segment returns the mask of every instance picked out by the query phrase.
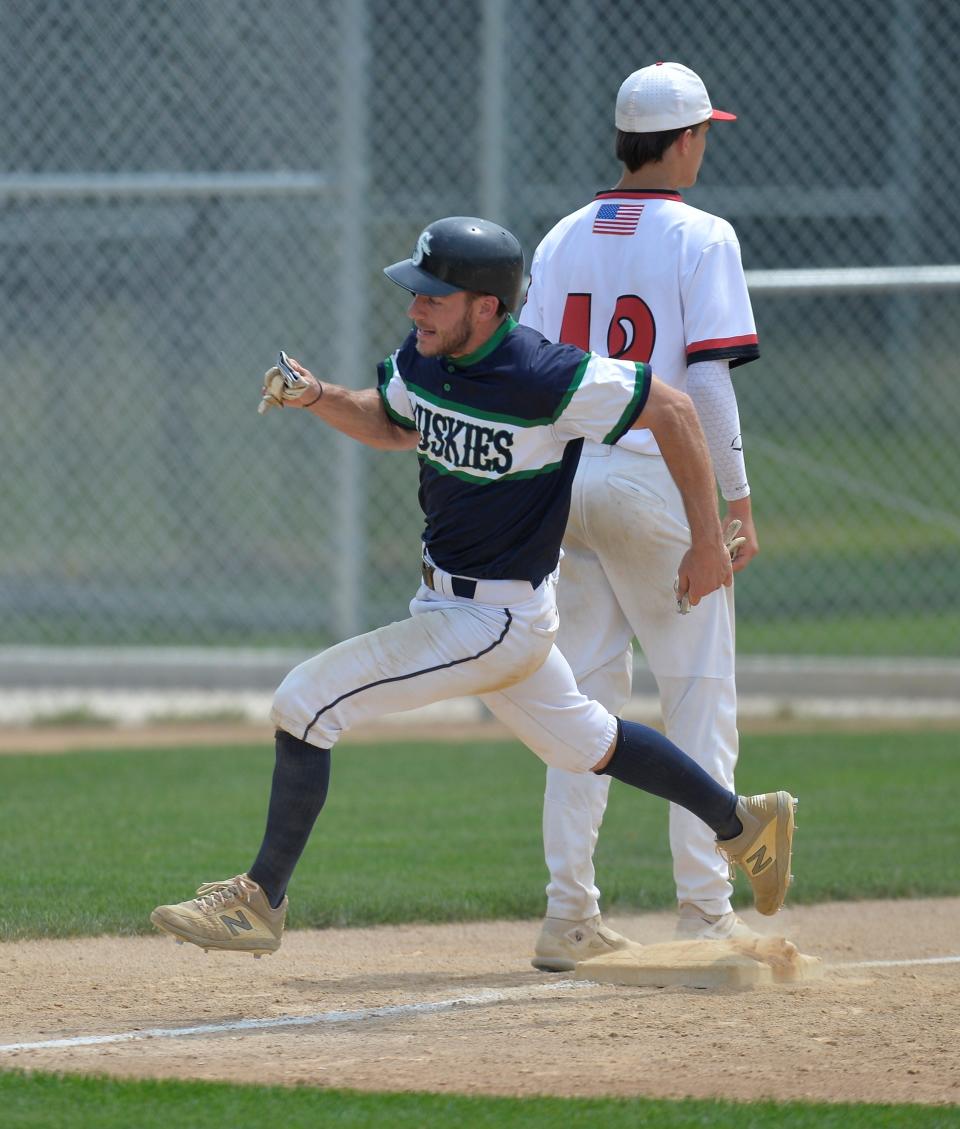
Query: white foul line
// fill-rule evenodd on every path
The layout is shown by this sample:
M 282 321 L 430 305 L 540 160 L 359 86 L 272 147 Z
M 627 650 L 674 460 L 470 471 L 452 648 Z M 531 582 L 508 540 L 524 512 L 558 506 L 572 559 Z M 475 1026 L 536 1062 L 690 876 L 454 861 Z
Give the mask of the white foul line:
M 939 965 L 955 963 L 960 963 L 960 956 L 945 956 L 939 957 L 895 960 L 882 960 L 855 962 L 847 962 L 833 967 L 839 970 L 851 968 L 886 968 L 928 965 Z
M 459 1007 L 469 1007 L 506 1001 L 532 999 L 543 993 L 599 987 L 595 982 L 562 980 L 551 983 L 498 990 L 484 989 L 475 994 L 445 1000 L 344 1011 L 332 1011 L 303 1016 L 283 1016 L 271 1019 L 248 1019 L 225 1023 L 176 1028 L 153 1028 L 107 1035 L 87 1036 L 0 1045 L 0 1053 L 113 1044 L 159 1038 L 172 1038 L 243 1031 L 351 1022 L 439 1012 Z M 926 958 L 848 962 L 827 967 L 831 970 L 901 967 L 960 963 L 960 955 Z
M 350 1022 L 428 1013 L 507 1001 L 529 999 L 544 993 L 597 986 L 590 983 L 564 980 L 552 983 L 498 990 L 484 989 L 475 994 L 445 1000 L 345 1011 L 333 1011 L 303 1016 L 283 1016 L 271 1019 L 248 1019 L 225 1023 L 179 1028 L 154 1028 L 108 1035 L 87 1036 L 0 1045 L 0 1053 L 28 1050 L 51 1049 L 110 1044 L 157 1038 L 167 1038 L 275 1028 Z

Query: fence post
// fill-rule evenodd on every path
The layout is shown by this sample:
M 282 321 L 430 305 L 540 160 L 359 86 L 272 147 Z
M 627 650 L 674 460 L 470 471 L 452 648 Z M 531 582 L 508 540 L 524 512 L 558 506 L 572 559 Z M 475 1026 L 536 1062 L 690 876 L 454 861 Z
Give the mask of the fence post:
M 367 0 L 355 0 L 338 5 L 341 23 L 340 109 L 340 179 L 336 277 L 334 282 L 337 310 L 334 353 L 339 363 L 335 381 L 356 388 L 368 384 L 366 348 L 370 310 L 367 275 L 370 268 L 367 229 L 369 98 L 369 35 Z M 366 450 L 356 441 L 340 434 L 336 438 L 336 545 L 335 624 L 340 639 L 358 634 L 361 629 L 367 550 L 365 526 L 366 502 Z

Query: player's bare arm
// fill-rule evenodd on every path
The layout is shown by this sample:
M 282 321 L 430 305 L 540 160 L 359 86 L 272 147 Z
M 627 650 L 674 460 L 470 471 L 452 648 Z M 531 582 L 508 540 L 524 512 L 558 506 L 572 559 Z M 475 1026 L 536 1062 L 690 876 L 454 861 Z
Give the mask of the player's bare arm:
M 733 576 L 729 553 L 724 544 L 718 506 L 713 468 L 706 440 L 693 401 L 685 394 L 653 376 L 646 405 L 632 426 L 651 430 L 682 497 L 691 534 L 691 548 L 685 553 L 678 570 L 679 595 L 687 594 L 690 604 L 694 606 L 704 597 L 721 586 L 731 585 Z
M 324 381 L 320 382 L 308 369 L 290 357 L 289 364 L 309 386 L 295 399 L 284 399 L 283 405 L 308 411 L 332 427 L 369 446 L 384 450 L 411 450 L 418 444 L 418 434 L 414 431 L 400 427 L 391 420 L 385 411 L 379 391 L 374 388 L 355 390 Z

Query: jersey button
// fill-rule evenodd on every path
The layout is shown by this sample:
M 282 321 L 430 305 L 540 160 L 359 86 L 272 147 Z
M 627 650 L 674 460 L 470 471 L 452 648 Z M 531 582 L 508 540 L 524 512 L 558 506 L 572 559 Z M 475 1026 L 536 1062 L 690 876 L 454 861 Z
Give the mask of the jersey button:
M 449 374 L 452 374 L 456 371 L 455 366 L 451 365 L 447 365 L 447 370 Z
M 446 392 L 450 392 L 451 390 L 451 385 L 447 383 L 446 382 L 443 386 L 443 390 Z

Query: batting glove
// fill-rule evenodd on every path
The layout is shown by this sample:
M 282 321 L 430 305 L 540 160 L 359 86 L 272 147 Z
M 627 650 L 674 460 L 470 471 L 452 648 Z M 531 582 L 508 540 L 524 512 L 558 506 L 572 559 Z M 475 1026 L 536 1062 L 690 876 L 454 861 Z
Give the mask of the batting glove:
M 741 547 L 746 541 L 746 537 L 737 536 L 742 526 L 742 522 L 738 519 L 733 519 L 724 532 L 724 544 L 730 555 L 731 562 L 735 560 Z M 679 592 L 679 578 L 675 578 L 673 587 L 677 600 L 677 610 L 679 614 L 688 614 L 692 609 L 686 592 L 681 596 Z
M 262 391 L 262 398 L 258 407 L 258 413 L 262 414 L 274 407 L 282 407 L 284 402 L 298 399 L 314 386 L 307 381 L 288 364 L 285 354 L 281 353 L 278 365 L 274 366 L 265 373 Z
M 731 561 L 735 561 L 739 553 L 741 546 L 746 543 L 746 536 L 736 536 L 742 527 L 742 523 L 738 518 L 731 521 L 724 534 L 724 543 L 730 555 Z

